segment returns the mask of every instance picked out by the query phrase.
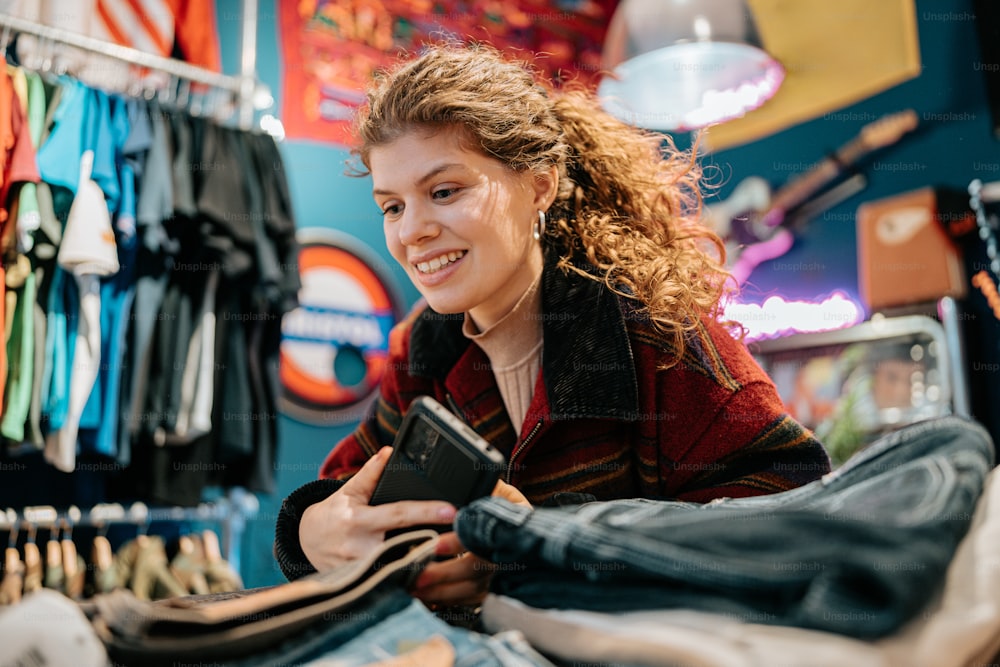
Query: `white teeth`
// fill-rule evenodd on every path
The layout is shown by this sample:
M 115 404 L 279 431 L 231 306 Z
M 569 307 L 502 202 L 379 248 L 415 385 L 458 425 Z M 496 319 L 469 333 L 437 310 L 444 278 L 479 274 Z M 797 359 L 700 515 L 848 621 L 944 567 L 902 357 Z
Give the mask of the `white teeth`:
M 415 267 L 422 273 L 429 274 L 437 271 L 451 263 L 456 261 L 464 256 L 465 252 L 451 252 L 432 259 L 426 262 L 420 262 Z

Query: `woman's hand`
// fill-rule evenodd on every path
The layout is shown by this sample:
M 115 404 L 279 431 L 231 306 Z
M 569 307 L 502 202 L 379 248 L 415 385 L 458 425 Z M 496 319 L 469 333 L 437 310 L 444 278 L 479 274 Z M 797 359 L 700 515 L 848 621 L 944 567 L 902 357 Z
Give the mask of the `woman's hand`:
M 442 535 L 437 543 L 436 556 L 448 558 L 444 561 L 429 563 L 418 577 L 413 592 L 414 596 L 429 604 L 464 605 L 477 605 L 482 602 L 488 590 L 494 567 L 492 563 L 467 551 L 453 531 Z M 517 504 L 532 506 L 518 489 L 500 480 L 491 494 Z
M 370 458 L 360 470 L 337 491 L 324 500 L 307 508 L 300 519 L 299 538 L 304 554 L 317 570 L 324 571 L 371 553 L 383 542 L 386 531 L 420 525 L 452 523 L 457 510 L 448 503 L 440 501 L 403 501 L 373 507 L 368 504 L 392 451 L 391 447 L 384 447 L 374 456 Z

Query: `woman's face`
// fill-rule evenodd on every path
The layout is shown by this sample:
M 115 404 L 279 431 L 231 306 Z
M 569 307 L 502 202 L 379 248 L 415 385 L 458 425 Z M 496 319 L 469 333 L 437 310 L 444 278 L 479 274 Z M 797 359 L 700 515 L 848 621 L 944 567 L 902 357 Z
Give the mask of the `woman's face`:
M 913 361 L 902 359 L 887 359 L 878 362 L 873 372 L 873 395 L 878 408 L 907 408 L 913 406 L 913 374 L 922 371 L 922 365 Z
M 431 134 L 412 130 L 393 142 L 371 149 L 368 160 L 373 181 L 373 196 L 382 213 L 387 247 L 434 311 L 444 314 L 468 312 L 482 331 L 507 314 L 541 271 L 543 259 L 540 243 L 531 234 L 540 210 L 547 210 L 555 195 L 556 171 L 554 167 L 542 175 L 514 172 L 497 160 L 462 147 L 458 131 L 448 129 Z

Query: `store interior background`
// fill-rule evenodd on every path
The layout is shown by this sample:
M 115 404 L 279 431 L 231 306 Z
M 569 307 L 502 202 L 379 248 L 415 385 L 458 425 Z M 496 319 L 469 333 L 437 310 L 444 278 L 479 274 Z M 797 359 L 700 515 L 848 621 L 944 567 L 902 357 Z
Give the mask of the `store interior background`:
M 867 121 L 905 109 L 914 109 L 920 118 L 919 128 L 897 144 L 875 154 L 863 163 L 868 187 L 810 222 L 788 254 L 755 270 L 745 301 L 761 302 L 772 293 L 791 299 L 815 300 L 839 290 L 859 300 L 855 213 L 860 203 L 933 185 L 965 191 L 971 179 L 1000 180 L 1000 142 L 994 134 L 973 0 L 916 0 L 922 72 L 918 77 L 850 106 L 750 144 L 705 156 L 705 163 L 717 165 L 727 178 L 719 193 L 723 198 L 742 177 L 761 176 L 776 188 L 854 137 Z M 345 176 L 346 150 L 327 144 L 287 140 L 281 143 L 298 226 L 336 229 L 356 238 L 383 260 L 403 303 L 408 307 L 418 297 L 415 290 L 385 251 L 380 218 L 370 195 L 370 180 Z M 284 580 L 273 561 L 271 549 L 275 516 L 283 497 L 302 484 L 315 478 L 321 461 L 333 445 L 353 428 L 354 422 L 325 426 L 310 425 L 281 415 L 277 467 L 278 492 L 260 499 L 260 512 L 249 520 L 242 544 L 242 568 L 246 586 L 270 585 Z M 282 75 L 275 2 L 260 0 L 256 62 L 259 78 L 268 85 L 277 99 L 272 114 L 281 109 Z M 216 0 L 224 73 L 239 72 L 240 0 Z M 994 366 L 969 358 L 971 383 L 996 386 L 1000 377 Z M 680 146 L 689 143 L 688 136 L 678 136 Z M 842 48 L 852 48 L 847 37 Z

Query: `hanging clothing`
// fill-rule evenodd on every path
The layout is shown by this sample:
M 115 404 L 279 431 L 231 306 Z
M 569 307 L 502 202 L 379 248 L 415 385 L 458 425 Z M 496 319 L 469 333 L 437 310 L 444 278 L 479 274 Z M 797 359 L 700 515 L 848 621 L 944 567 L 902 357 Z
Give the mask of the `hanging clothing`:
M 44 121 L 44 104 L 39 104 L 39 93 L 44 97 L 38 76 L 29 77 L 20 69 L 7 67 L 14 93 L 10 108 L 11 134 L 18 141 L 25 142 L 17 155 L 11 158 L 20 161 L 28 160 L 29 179 L 33 173 L 33 179 L 20 184 L 17 194 L 10 192 L 4 199 L 11 213 L 5 223 L 0 223 L 3 253 L 0 265 L 8 264 L 3 282 L 6 288 L 3 307 L 6 317 L 6 354 L 10 367 L 6 375 L 5 387 L 0 387 L 0 405 L 3 405 L 0 435 L 22 440 L 30 397 L 31 377 L 34 363 L 33 312 L 36 286 L 31 261 L 24 253 L 21 230 L 37 213 L 37 201 L 35 195 L 37 171 L 33 153 Z M 18 113 L 15 107 L 23 114 L 22 124 L 27 124 L 27 140 L 20 126 L 15 133 L 13 126 Z M 15 172 L 23 167 L 11 164 Z M 43 118 L 38 118 L 40 106 Z
M 272 137 L 239 131 L 180 114 L 164 112 L 161 129 L 167 140 L 169 159 L 160 159 L 161 169 L 170 163 L 169 179 L 172 184 L 172 216 L 148 227 L 176 243 L 169 257 L 157 318 L 146 327 L 135 329 L 136 355 L 145 345 L 144 372 L 135 371 L 132 399 L 142 406 L 143 423 L 135 425 L 132 458 L 134 480 L 161 501 L 185 504 L 196 498 L 203 484 L 214 483 L 266 492 L 274 489 L 274 464 L 277 448 L 276 409 L 280 388 L 277 370 L 281 315 L 295 305 L 299 283 L 297 273 L 291 279 L 280 267 L 295 266 L 294 226 L 280 157 Z M 141 191 L 139 220 L 154 218 L 166 205 L 166 193 L 155 186 L 152 192 Z M 186 168 L 178 169 L 178 159 L 190 160 Z M 207 442 L 201 437 L 210 428 Z
M 123 461 L 118 448 L 119 429 L 127 426 L 127 421 L 119 411 L 121 396 L 122 377 L 128 371 L 123 367 L 126 360 L 126 335 L 131 318 L 135 294 L 136 259 L 138 248 L 136 229 L 136 173 L 141 174 L 146 152 L 152 143 L 148 120 L 136 101 L 114 98 L 111 103 L 118 106 L 116 114 L 124 114 L 125 120 L 120 117 L 114 125 L 120 130 L 120 153 L 115 160 L 119 164 L 122 198 L 114 223 L 114 230 L 120 268 L 116 275 L 101 281 L 101 328 L 108 333 L 102 339 L 102 357 L 112 362 L 101 364 L 95 390 L 91 394 L 81 419 L 80 440 L 81 449 Z
M 96 0 L 96 19 L 93 23 L 91 36 L 165 57 L 178 56 L 191 64 L 215 71 L 221 71 L 221 58 L 215 16 L 215 3 L 211 0 Z
M 8 268 L 18 263 L 16 232 L 17 204 L 21 185 L 27 182 L 38 182 L 39 176 L 26 115 L 26 100 L 18 97 L 8 68 L 4 67 L 0 73 L 0 331 L 4 332 L 4 338 L 0 347 L 0 407 L 6 402 L 5 390 L 8 376 L 8 329 L 13 333 L 13 321 L 9 326 L 6 318 L 15 316 L 16 292 L 8 293 Z M 23 328 L 19 327 L 19 336 L 15 343 L 18 349 L 16 360 L 20 362 L 23 350 L 19 343 Z M 22 287 L 25 277 L 18 280 L 22 283 L 10 289 Z
M 8 457 L 43 450 L 45 460 L 59 471 L 80 473 L 79 465 L 109 461 L 108 474 L 80 484 L 89 498 L 134 499 L 169 505 L 197 505 L 206 486 L 241 486 L 260 493 L 274 490 L 277 444 L 278 365 L 281 316 L 296 305 L 298 288 L 297 247 L 289 193 L 277 145 L 271 136 L 230 128 L 151 101 L 123 98 L 94 89 L 71 76 L 33 76 L 11 67 L 25 99 L 17 119 L 32 118 L 23 147 L 36 171 L 34 192 L 19 192 L 14 207 L 25 201 L 24 226 L 3 229 L 27 261 L 17 288 L 26 308 L 5 327 L 18 331 L 18 410 L 5 411 L 0 430 Z
M 221 55 L 214 0 L 73 0 L 7 0 L 3 9 L 9 15 L 165 57 L 177 57 L 197 66 L 217 72 L 221 72 Z M 138 80 L 154 87 L 166 84 L 169 78 L 161 73 L 148 71 L 123 61 L 81 50 L 64 44 L 46 45 L 33 35 L 21 35 L 17 42 L 16 54 L 19 62 L 30 68 L 38 68 L 43 57 L 51 57 L 53 71 L 64 71 L 93 86 L 110 90 L 125 90 Z
M 20 192 L 17 225 L 17 238 L 20 249 L 24 252 L 31 251 L 33 244 L 33 232 L 39 228 L 41 222 L 37 199 L 36 182 L 23 184 Z M 26 72 L 27 102 L 27 117 L 33 149 L 37 152 L 45 128 L 46 102 L 45 88 L 40 76 L 33 72 Z
M 70 308 L 65 315 L 68 319 L 78 319 L 75 329 L 55 327 L 50 333 L 54 350 L 64 347 L 73 349 L 72 362 L 67 365 L 53 365 L 53 372 L 62 375 L 53 385 L 67 392 L 50 405 L 57 411 L 56 419 L 49 422 L 54 427 L 46 437 L 46 459 L 62 471 L 71 472 L 75 466 L 80 419 L 96 381 L 101 363 L 101 309 L 100 278 L 118 273 L 119 266 L 111 219 L 121 197 L 115 157 L 127 133 L 123 112 L 112 115 L 108 95 L 75 82 L 67 82 L 73 93 L 64 96 L 56 115 L 56 127 L 38 153 L 45 180 L 65 186 L 72 179 L 74 168 L 65 166 L 78 151 L 74 197 L 69 210 L 57 258 L 60 268 L 73 274 L 78 302 L 71 297 L 50 301 L 57 309 L 49 312 L 53 319 L 63 317 L 57 310 L 61 304 Z M 68 119 L 64 106 L 79 114 Z M 66 340 L 55 340 L 59 332 L 67 334 Z M 62 282 L 63 289 L 72 292 L 67 282 Z M 71 359 L 68 354 L 58 359 Z
M 118 436 L 118 463 L 128 465 L 131 461 L 132 444 L 138 437 L 147 416 L 144 401 L 147 394 L 152 338 L 174 256 L 179 252 L 179 244 L 168 236 L 163 223 L 173 216 L 171 156 L 165 114 L 156 103 L 148 103 L 139 114 L 147 120 L 149 127 L 148 146 L 141 170 L 137 175 L 135 277 L 133 312 L 125 350 L 128 356 L 122 376 L 119 410 L 124 422 Z

